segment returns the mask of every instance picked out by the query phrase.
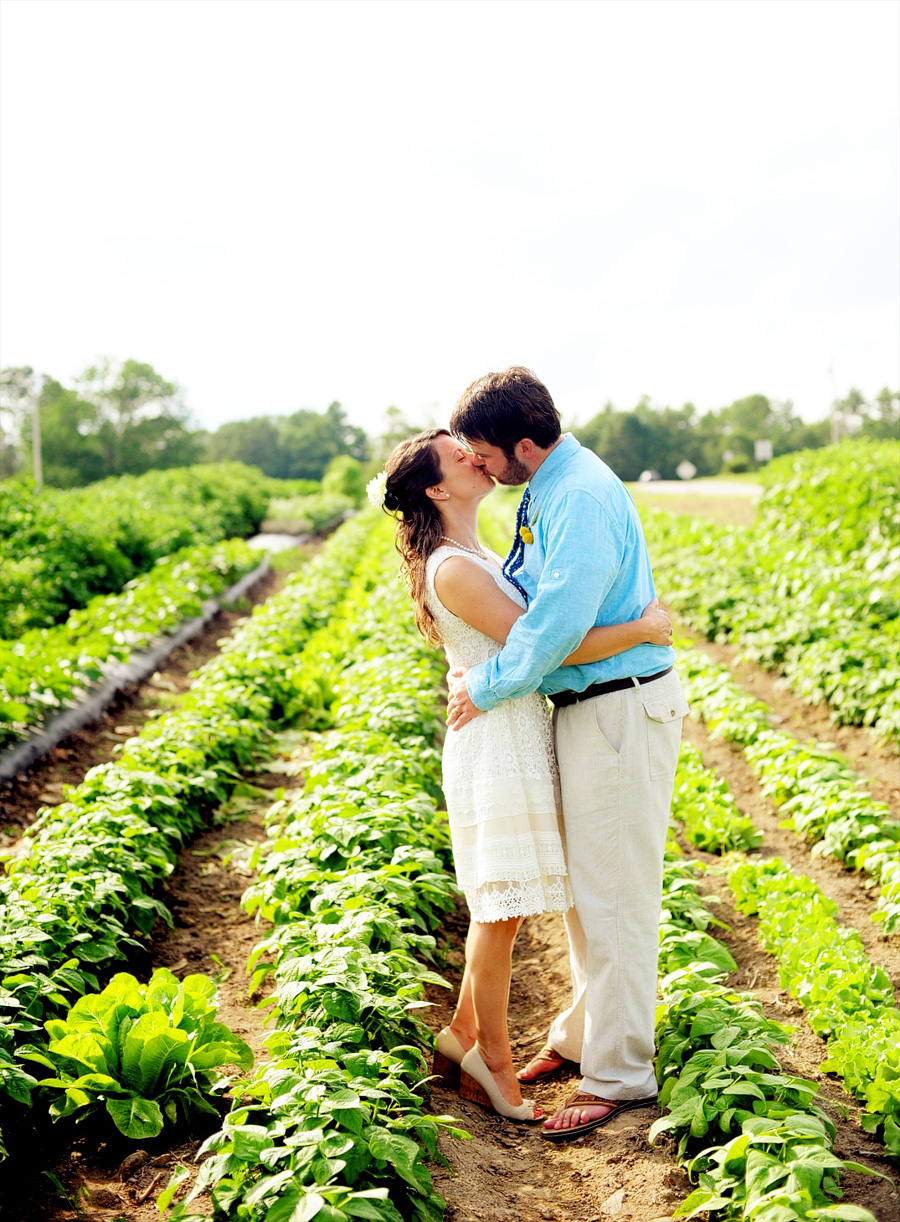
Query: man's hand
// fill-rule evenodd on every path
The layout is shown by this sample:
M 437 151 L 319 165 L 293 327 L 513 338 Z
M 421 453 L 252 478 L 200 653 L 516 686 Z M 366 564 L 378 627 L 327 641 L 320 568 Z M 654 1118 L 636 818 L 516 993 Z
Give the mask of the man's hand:
M 469 667 L 460 667 L 450 671 L 448 678 L 449 695 L 447 714 L 447 723 L 450 730 L 458 730 L 482 712 L 472 701 L 468 693 L 466 675 Z
M 672 644 L 673 636 L 670 617 L 667 612 L 660 607 L 658 598 L 654 598 L 643 611 L 641 618 L 642 627 L 646 630 L 645 641 L 651 644 L 664 646 Z

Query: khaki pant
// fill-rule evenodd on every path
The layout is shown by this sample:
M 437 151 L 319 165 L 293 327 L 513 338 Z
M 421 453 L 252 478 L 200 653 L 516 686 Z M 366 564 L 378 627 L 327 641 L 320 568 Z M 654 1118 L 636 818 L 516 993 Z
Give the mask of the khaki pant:
M 582 1090 L 610 1099 L 642 1098 L 656 1094 L 654 1030 L 663 858 L 683 716 L 689 711 L 675 671 L 658 680 L 555 709 L 554 724 L 561 785 L 568 868 L 576 907 L 567 916 L 573 989 L 573 1005 L 553 1021 L 548 1039 L 551 1048 L 582 1066 Z

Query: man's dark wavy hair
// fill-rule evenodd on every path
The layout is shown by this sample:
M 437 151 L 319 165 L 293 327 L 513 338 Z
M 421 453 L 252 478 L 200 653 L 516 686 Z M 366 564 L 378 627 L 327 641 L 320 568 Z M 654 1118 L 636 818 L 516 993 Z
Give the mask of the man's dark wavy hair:
M 470 441 L 481 441 L 501 448 L 508 458 L 512 459 L 515 445 L 524 438 L 530 438 L 539 448 L 549 448 L 561 435 L 560 416 L 547 389 L 531 371 L 524 367 L 514 366 L 501 371 L 487 374 L 472 383 L 458 400 L 450 419 L 450 430 L 457 436 Z

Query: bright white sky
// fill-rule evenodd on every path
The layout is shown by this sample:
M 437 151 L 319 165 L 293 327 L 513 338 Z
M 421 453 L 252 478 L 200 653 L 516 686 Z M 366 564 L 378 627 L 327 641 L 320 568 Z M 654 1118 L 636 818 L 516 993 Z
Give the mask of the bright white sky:
M 900 5 L 891 0 L 62 0 L 2 0 L 2 364 L 31 365 L 67 383 L 99 355 L 145 360 L 183 387 L 196 422 L 212 429 L 226 420 L 343 402 L 352 420 L 375 432 L 389 403 L 413 419 L 444 419 L 466 384 L 486 371 L 523 362 L 545 380 L 567 422 L 587 420 L 608 400 L 625 409 L 647 393 L 655 403 L 714 408 L 756 391 L 794 402 L 804 418 L 821 419 L 836 393 L 856 385 L 868 396 L 900 381 L 900 82 Z

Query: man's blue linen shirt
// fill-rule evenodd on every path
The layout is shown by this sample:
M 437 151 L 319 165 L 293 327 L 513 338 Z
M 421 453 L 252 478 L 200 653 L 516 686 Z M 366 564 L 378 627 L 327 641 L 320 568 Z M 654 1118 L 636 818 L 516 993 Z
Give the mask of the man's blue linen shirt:
M 638 618 L 655 593 L 649 558 L 636 508 L 622 482 L 598 456 L 566 434 L 543 462 L 529 482 L 531 497 L 528 519 L 535 540 L 524 548 L 524 566 L 516 576 L 530 597 L 527 612 L 516 621 L 501 652 L 467 672 L 468 694 L 479 709 L 487 711 L 502 702 L 538 690 L 547 696 L 565 690 L 582 691 L 591 684 L 619 678 L 653 674 L 673 664 L 676 655 L 671 647 L 642 644 L 610 658 L 584 665 L 561 667 L 562 660 L 576 649 L 592 626 L 621 624 Z

